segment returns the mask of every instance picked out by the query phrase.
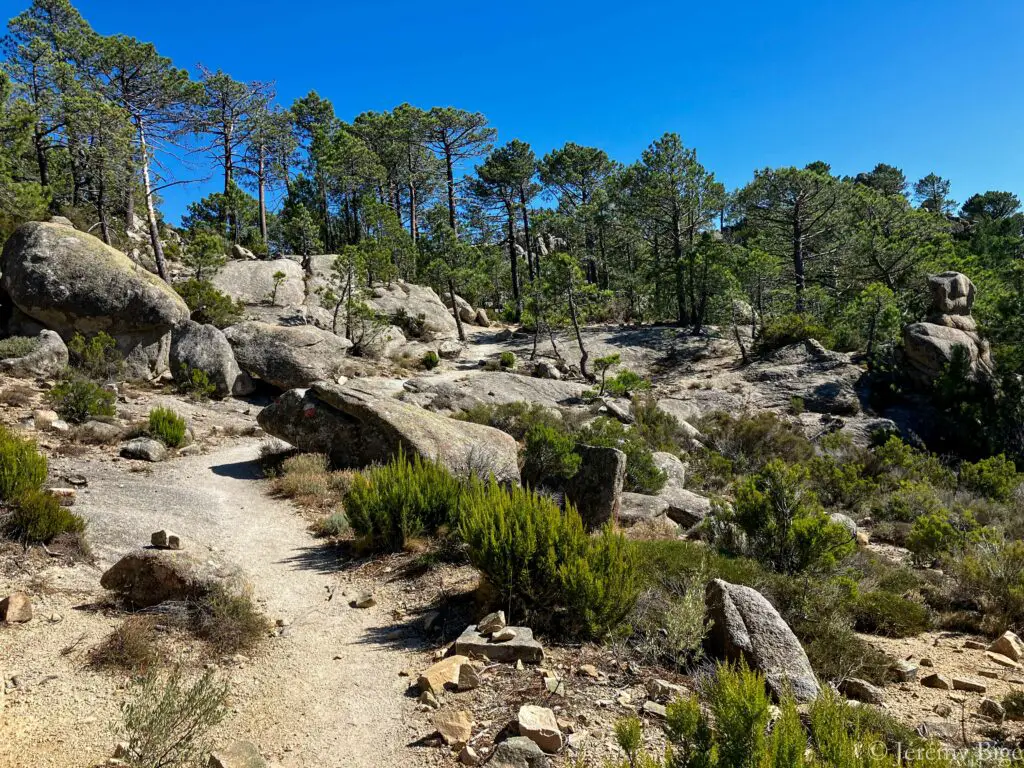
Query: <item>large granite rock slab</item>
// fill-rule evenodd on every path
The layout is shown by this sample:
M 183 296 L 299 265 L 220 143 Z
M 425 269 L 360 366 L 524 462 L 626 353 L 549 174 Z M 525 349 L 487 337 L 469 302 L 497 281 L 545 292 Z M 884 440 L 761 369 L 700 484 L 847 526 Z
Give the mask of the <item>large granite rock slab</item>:
M 230 344 L 239 367 L 248 374 L 284 390 L 309 386 L 318 380 L 335 380 L 351 346 L 347 339 L 309 325 L 291 327 L 277 326 L 249 320 L 229 328 L 223 333 Z
M 186 321 L 172 332 L 169 361 L 172 375 L 178 384 L 187 384 L 193 371 L 201 371 L 206 374 L 210 382 L 215 388 L 215 394 L 220 397 L 248 395 L 254 390 L 251 378 L 241 370 L 235 358 L 234 352 L 224 333 L 212 325 L 205 325 L 190 321 Z
M 248 304 L 271 304 L 283 307 L 298 307 L 304 303 L 306 295 L 303 269 L 301 265 L 290 259 L 277 259 L 268 261 L 230 261 L 220 268 L 211 279 L 212 284 L 219 290 L 233 299 Z M 277 287 L 275 296 L 275 274 L 280 272 L 285 275 Z
M 114 337 L 125 360 L 127 374 L 134 378 L 146 378 L 166 371 L 170 330 L 190 317 L 188 307 L 169 285 L 97 238 L 62 224 L 31 222 L 20 226 L 7 241 L 0 259 L 0 305 L 11 305 L 32 320 L 68 339 L 78 332 L 89 337 L 103 331 Z
M 306 451 L 325 453 L 339 466 L 359 467 L 388 461 L 402 449 L 408 455 L 414 454 L 440 463 L 457 475 L 493 476 L 501 483 L 518 483 L 520 479 L 518 465 L 518 446 L 512 437 L 497 429 L 449 418 L 380 394 L 379 388 L 317 382 L 311 389 L 291 389 L 260 413 L 258 421 L 267 432 Z

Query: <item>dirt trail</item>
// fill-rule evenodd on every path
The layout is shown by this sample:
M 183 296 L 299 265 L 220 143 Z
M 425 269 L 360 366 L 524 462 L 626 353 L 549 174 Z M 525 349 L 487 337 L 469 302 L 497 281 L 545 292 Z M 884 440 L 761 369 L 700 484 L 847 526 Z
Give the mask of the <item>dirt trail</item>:
M 253 660 L 225 667 L 232 681 L 232 716 L 218 729 L 217 740 L 247 739 L 256 743 L 264 754 L 286 768 L 412 766 L 418 759 L 404 746 L 415 739 L 405 723 L 414 701 L 403 695 L 410 681 L 397 673 L 415 662 L 398 644 L 380 641 L 392 623 L 385 598 L 369 610 L 356 610 L 348 602 L 357 590 L 309 533 L 289 503 L 268 496 L 256 461 L 260 442 L 252 439 L 233 443 L 206 455 L 181 458 L 152 466 L 152 472 L 129 472 L 127 462 L 68 462 L 66 469 L 83 472 L 89 479 L 88 492 L 81 494 L 75 509 L 90 521 L 90 537 L 102 568 L 147 539 L 152 531 L 166 527 L 182 535 L 186 547 L 202 558 L 206 549 L 243 567 L 270 620 L 288 619 L 288 627 Z M 12 707 L 8 715 L 28 717 L 48 711 L 47 700 L 61 699 L 63 726 L 89 724 L 90 700 L 97 692 L 94 672 L 90 695 L 82 698 L 82 711 L 73 704 L 79 697 L 60 689 L 67 676 L 59 674 L 46 695 L 27 698 L 23 707 Z M 79 612 L 73 611 L 59 624 L 32 623 L 39 631 L 75 635 L 69 624 L 79 620 Z M 31 648 L 11 665 L 32 671 Z M 72 686 L 82 667 L 65 682 Z

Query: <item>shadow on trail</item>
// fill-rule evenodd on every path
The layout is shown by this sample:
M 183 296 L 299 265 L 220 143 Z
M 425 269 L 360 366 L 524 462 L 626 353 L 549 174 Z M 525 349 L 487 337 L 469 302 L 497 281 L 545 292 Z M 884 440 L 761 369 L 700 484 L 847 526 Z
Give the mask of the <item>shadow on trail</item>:
M 334 574 L 357 567 L 365 561 L 354 555 L 349 542 L 315 544 L 297 549 L 294 554 L 279 561 L 280 564 L 288 565 L 294 570 L 308 570 L 323 574 Z
M 218 476 L 241 480 L 256 480 L 264 478 L 264 472 L 258 460 L 248 460 L 247 461 L 228 464 L 215 465 L 210 468 L 211 472 Z

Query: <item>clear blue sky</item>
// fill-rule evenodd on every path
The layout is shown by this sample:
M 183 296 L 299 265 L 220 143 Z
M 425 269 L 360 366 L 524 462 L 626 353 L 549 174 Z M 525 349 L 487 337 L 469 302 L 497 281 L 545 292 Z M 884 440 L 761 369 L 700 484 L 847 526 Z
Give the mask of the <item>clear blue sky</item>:
M 100 33 L 125 33 L 150 42 L 180 66 L 221 68 L 239 79 L 275 80 L 283 105 L 313 89 L 332 101 L 340 118 L 350 119 L 363 110 L 384 110 L 404 101 L 420 106 L 451 105 L 487 114 L 502 141 L 518 138 L 530 142 L 539 155 L 568 140 L 602 147 L 618 160 L 630 162 L 659 134 L 675 130 L 729 188 L 744 184 L 755 168 L 826 160 L 838 174 L 852 174 L 884 161 L 902 167 L 912 181 L 932 170 L 952 180 L 956 200 L 990 188 L 1024 193 L 1024 3 L 1019 0 L 957 2 L 792 0 L 715 2 L 575 1 L 471 2 L 219 0 L 80 0 L 75 4 Z M 164 209 L 175 222 L 187 202 L 216 185 L 169 190 Z M 0 0 L 8 18 L 28 4 L 26 0 Z

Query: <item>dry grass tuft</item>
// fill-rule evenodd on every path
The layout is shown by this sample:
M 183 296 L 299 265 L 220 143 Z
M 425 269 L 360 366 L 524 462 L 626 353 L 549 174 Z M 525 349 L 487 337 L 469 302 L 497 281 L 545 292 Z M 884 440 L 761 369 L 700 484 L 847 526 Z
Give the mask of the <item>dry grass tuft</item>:
M 90 662 L 94 667 L 120 669 L 138 673 L 144 673 L 159 663 L 161 656 L 157 639 L 156 623 L 153 617 L 137 615 L 129 617 L 100 644 L 90 652 Z
M 22 385 L 12 385 L 0 391 L 0 404 L 10 407 L 15 407 L 24 408 L 29 407 L 34 403 L 36 392 L 32 388 Z
M 327 457 L 322 454 L 296 454 L 285 459 L 281 464 L 273 484 L 273 491 L 282 497 L 291 499 L 303 507 L 318 511 L 332 511 L 341 500 L 350 483 L 351 473 L 331 471 Z

